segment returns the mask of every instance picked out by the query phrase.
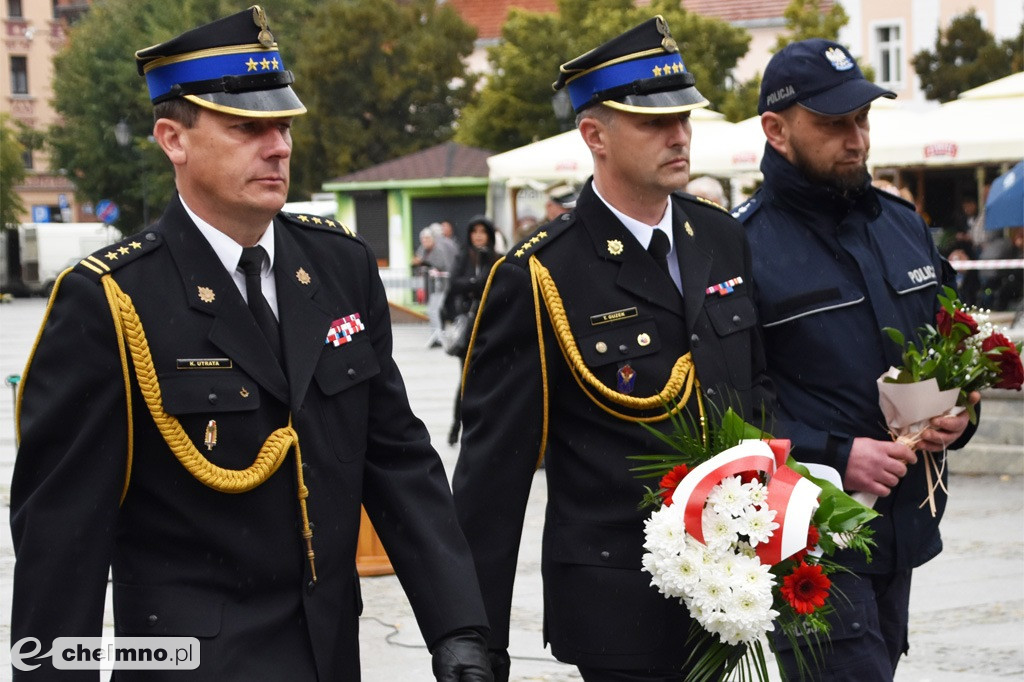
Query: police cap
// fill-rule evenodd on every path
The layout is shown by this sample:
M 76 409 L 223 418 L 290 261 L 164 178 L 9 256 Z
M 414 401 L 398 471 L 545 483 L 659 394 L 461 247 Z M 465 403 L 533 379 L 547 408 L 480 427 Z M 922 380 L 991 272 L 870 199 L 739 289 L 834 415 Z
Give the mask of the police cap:
M 287 117 L 305 113 L 306 109 L 290 86 L 294 79 L 292 72 L 285 69 L 276 41 L 269 28 L 265 12 L 258 4 L 248 9 L 190 30 L 163 43 L 140 50 L 135 54 L 139 73 L 146 77 L 151 99 L 154 104 L 181 97 L 207 109 L 247 117 Z
M 558 79 L 553 85 L 555 90 L 566 88 L 575 113 L 595 104 L 602 104 L 618 110 L 644 114 L 659 114 L 680 113 L 708 105 L 708 101 L 696 90 L 694 76 L 687 70 L 665 20 L 659 15 L 631 29 L 596 48 L 562 65 Z
M 867 80 L 846 48 L 832 41 L 817 38 L 790 43 L 771 58 L 763 75 L 759 97 L 758 114 L 781 111 L 796 103 L 811 111 L 825 115 L 844 115 L 859 109 L 879 97 L 895 98 L 895 94 Z

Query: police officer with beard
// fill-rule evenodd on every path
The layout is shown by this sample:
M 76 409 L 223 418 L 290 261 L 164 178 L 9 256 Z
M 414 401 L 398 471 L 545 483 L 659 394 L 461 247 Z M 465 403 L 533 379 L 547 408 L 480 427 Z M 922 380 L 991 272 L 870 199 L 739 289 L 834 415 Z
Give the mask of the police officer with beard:
M 946 501 L 945 488 L 936 490 L 936 514 L 922 503 L 928 493 L 925 465 L 911 449 L 889 438 L 878 402 L 876 379 L 891 365 L 900 365 L 901 350 L 881 329 L 892 326 L 911 339 L 917 327 L 934 322 L 941 285 L 954 285 L 954 272 L 935 249 L 927 227 L 908 202 L 871 186 L 866 164 L 869 147 L 869 112 L 874 99 L 896 95 L 866 80 L 847 49 L 831 41 L 813 39 L 790 44 L 770 59 L 761 84 L 759 111 L 767 141 L 761 166 L 765 182 L 756 194 L 733 212 L 745 226 L 751 245 L 760 323 L 763 331 L 768 371 L 777 388 L 776 436 L 791 438 L 796 458 L 831 465 L 842 474 L 845 490 L 877 496 L 873 557 L 870 563 L 854 551 L 836 556 L 849 571 L 834 574 L 834 589 L 844 595 L 829 618 L 832 627 L 819 672 L 826 680 L 890 681 L 900 656 L 907 651 L 908 605 L 912 570 L 942 550 L 938 527 Z M 933 419 L 917 448 L 943 459 L 946 449 L 962 447 L 973 432 L 966 414 Z M 776 636 L 779 656 L 791 680 L 799 677 L 796 660 L 786 637 Z

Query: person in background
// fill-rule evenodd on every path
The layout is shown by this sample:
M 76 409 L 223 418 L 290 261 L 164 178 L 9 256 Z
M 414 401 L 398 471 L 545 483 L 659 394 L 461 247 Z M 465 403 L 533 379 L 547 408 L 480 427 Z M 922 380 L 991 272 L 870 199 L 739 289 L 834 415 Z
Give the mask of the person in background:
M 901 350 L 882 329 L 895 327 L 909 339 L 924 324 L 934 324 L 941 285 L 954 285 L 954 271 L 935 248 L 928 229 L 912 206 L 895 195 L 872 187 L 866 165 L 870 145 L 869 114 L 873 100 L 896 95 L 865 79 L 846 47 L 821 38 L 791 43 L 772 57 L 763 75 L 758 109 L 767 141 L 761 167 L 765 183 L 751 199 L 734 210 L 750 237 L 759 321 L 763 331 L 768 370 L 777 393 L 775 436 L 791 439 L 796 459 L 830 465 L 840 473 L 845 490 L 878 496 L 871 561 L 851 550 L 834 556 L 844 569 L 831 575 L 834 591 L 843 596 L 827 616 L 832 633 L 821 649 L 794 652 L 788 639 L 775 630 L 778 657 L 789 679 L 799 679 L 798 654 L 817 668 L 812 679 L 858 682 L 892 680 L 899 659 L 908 649 L 908 610 L 912 571 L 941 551 L 939 525 L 946 502 L 945 488 L 935 491 L 937 513 L 922 504 L 928 494 L 925 465 L 911 448 L 890 438 L 879 404 L 876 379 L 891 366 L 901 365 Z M 943 459 L 947 450 L 962 447 L 974 431 L 965 413 L 932 419 L 917 447 Z
M 711 176 L 701 176 L 690 181 L 686 187 L 686 192 L 697 197 L 705 199 L 714 203 L 724 208 L 728 208 L 723 187 L 717 179 Z
M 547 221 L 551 221 L 561 215 L 570 212 L 574 207 L 578 197 L 578 193 L 569 185 L 561 183 L 548 189 L 546 193 L 547 198 L 545 205 L 545 217 Z
M 428 349 L 442 345 L 440 338 L 442 331 L 441 309 L 449 273 L 453 267 L 456 254 L 441 243 L 436 235 L 440 232 L 440 224 L 435 224 L 422 229 L 419 234 L 420 243 L 411 262 L 414 274 L 417 278 L 419 286 L 416 291 L 422 291 L 422 300 L 418 301 L 426 304 L 431 334 L 427 343 Z
M 560 67 L 556 89 L 566 88 L 575 110 L 578 131 L 591 152 L 595 168 L 573 207 L 518 244 L 491 270 L 466 364 L 462 410 L 464 433 L 453 481 L 459 519 L 474 553 L 492 630 L 489 646 L 497 680 L 508 680 L 511 604 L 524 512 L 541 455 L 546 463 L 547 503 L 543 534 L 544 638 L 556 659 L 576 665 L 587 682 L 685 679 L 691 647 L 685 646 L 692 622 L 682 604 L 664 598 L 641 570 L 646 512 L 637 508 L 646 490 L 628 457 L 662 450 L 661 441 L 640 426 L 642 420 L 663 433 L 673 429 L 665 404 L 678 400 L 679 417 L 697 419 L 701 409 L 732 407 L 755 423 L 763 423 L 760 407 L 770 400 L 751 294 L 750 255 L 741 226 L 723 209 L 679 192 L 689 181 L 690 110 L 708 105 L 685 66 L 665 20 L 658 15 Z
M 413 415 L 394 359 L 388 302 L 373 253 L 355 233 L 332 219 L 281 213 L 288 192 L 292 118 L 304 113 L 262 7 L 254 6 L 135 53 L 154 105 L 153 136 L 174 167 L 176 192 L 157 224 L 84 258 L 58 282 L 20 387 L 18 418 L 20 441 L 12 479 L 10 519 L 15 555 L 11 635 L 14 677 L 19 680 L 97 680 L 97 670 L 56 670 L 48 653 L 37 658 L 25 651 L 50 652 L 57 637 L 101 638 L 108 570 L 112 575 L 114 635 L 118 638 L 197 638 L 197 669 L 117 669 L 118 681 L 230 680 L 359 681 L 360 590 L 355 561 L 363 504 L 407 592 L 440 682 L 487 682 L 492 679 L 485 647 L 488 628 L 471 556 L 457 524 L 447 477 L 423 423 Z
M 451 307 L 457 314 L 469 314 L 469 323 L 466 328 L 467 339 L 458 345 L 460 362 L 464 368 L 469 341 L 468 340 L 490 270 L 499 257 L 496 247 L 495 228 L 493 222 L 485 216 L 478 215 L 471 218 L 467 225 L 467 242 L 452 271 L 449 284 L 448 297 L 452 300 Z M 461 404 L 462 394 L 460 373 L 460 383 L 457 389 L 454 404 L 453 419 L 448 436 L 448 443 L 453 446 L 459 441 L 461 426 Z

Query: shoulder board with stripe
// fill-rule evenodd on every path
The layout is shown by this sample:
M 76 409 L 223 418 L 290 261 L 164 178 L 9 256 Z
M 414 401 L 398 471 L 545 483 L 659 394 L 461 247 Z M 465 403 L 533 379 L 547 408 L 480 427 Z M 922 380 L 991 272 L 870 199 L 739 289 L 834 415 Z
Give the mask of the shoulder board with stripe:
M 683 192 L 677 192 L 676 196 L 684 200 L 705 205 L 719 210 L 725 213 L 729 213 L 728 209 L 715 202 L 705 198 Z
M 755 194 L 753 197 L 738 206 L 732 211 L 731 215 L 742 223 L 744 223 L 751 218 L 753 214 L 757 211 L 761 204 L 759 194 Z
M 340 221 L 326 217 L 310 214 L 296 214 L 283 212 L 278 214 L 283 218 L 293 223 L 306 228 L 341 234 L 353 238 L 358 239 L 356 232 Z
M 74 271 L 87 276 L 98 281 L 100 277 L 116 270 L 136 260 L 143 255 L 153 251 L 162 244 L 162 237 L 158 232 L 149 231 L 131 235 L 117 242 L 98 250 L 82 259 L 74 266 Z
M 505 258 L 506 262 L 514 263 L 526 268 L 529 258 L 566 231 L 575 221 L 575 211 L 559 215 L 553 220 L 543 225 L 529 237 L 518 243 L 506 253 Z

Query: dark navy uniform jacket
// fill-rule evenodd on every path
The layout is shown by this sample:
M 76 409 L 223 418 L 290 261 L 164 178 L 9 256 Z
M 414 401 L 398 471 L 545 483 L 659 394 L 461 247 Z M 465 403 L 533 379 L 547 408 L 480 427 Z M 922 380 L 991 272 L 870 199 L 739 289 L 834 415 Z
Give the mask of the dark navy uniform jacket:
M 876 379 L 890 367 L 901 364 L 901 350 L 881 329 L 896 327 L 910 340 L 921 325 L 934 324 L 942 284 L 954 286 L 954 272 L 936 250 L 926 225 L 906 201 L 872 187 L 853 201 L 812 182 L 767 144 L 763 162 L 764 184 L 750 200 L 732 212 L 745 225 L 752 251 L 759 320 L 763 331 L 768 370 L 777 390 L 776 436 L 791 438 L 795 459 L 832 465 L 843 475 L 854 437 L 890 439 L 878 401 Z M 919 566 L 942 550 L 938 528 L 947 495 L 937 491 L 938 514 L 933 518 L 927 506 L 919 508 L 927 493 L 923 460 L 918 461 L 887 498 L 880 498 L 874 507 L 883 515 L 873 523 L 877 545 L 870 563 L 865 564 L 860 554 L 848 558 L 859 571 L 882 572 Z M 973 432 L 972 427 L 954 447 L 961 447 Z
M 340 227 L 312 224 L 322 219 L 279 214 L 275 219 L 275 269 L 284 365 L 278 363 L 224 266 L 175 198 L 156 226 L 92 255 L 61 281 L 23 382 L 20 417 L 21 441 L 11 488 L 11 522 L 16 555 L 12 640 L 35 636 L 46 652 L 54 636 L 100 636 L 108 571 L 111 565 L 115 628 L 117 635 L 198 637 L 202 659 L 197 671 L 118 671 L 118 680 L 359 680 L 358 619 L 362 607 L 354 559 L 363 502 L 410 597 L 425 639 L 431 643 L 459 627 L 487 628 L 472 562 L 457 524 L 447 478 L 423 424 L 412 414 L 393 354 L 389 308 L 372 251 Z M 107 271 L 132 299 L 148 339 L 165 411 L 178 419 L 185 434 L 215 465 L 238 470 L 250 465 L 269 433 L 291 422 L 299 436 L 318 581 L 314 587 L 302 539 L 294 451 L 263 484 L 248 492 L 229 494 L 206 487 L 176 459 L 150 416 L 131 369 L 131 443 L 129 437 L 124 381 L 113 322 L 99 277 Z M 348 336 L 327 341 L 333 322 L 359 315 Z M 216 422 L 216 445 L 207 451 L 203 439 L 210 421 Z M 64 672 L 58 679 L 96 679 L 96 671 Z M 133 444 L 127 493 L 119 506 L 128 467 L 128 447 Z M 28 679 L 51 679 L 42 670 Z
M 543 538 L 544 636 L 558 660 L 602 668 L 681 667 L 691 651 L 685 646 L 690 621 L 684 607 L 650 587 L 650 575 L 641 572 L 646 511 L 637 508 L 647 486 L 658 482 L 637 477 L 629 456 L 665 452 L 667 448 L 640 426 L 633 417 L 665 415 L 661 405 L 644 411 L 609 405 L 627 418 L 615 417 L 592 400 L 570 372 L 543 299 L 534 297 L 529 260 L 533 257 L 549 271 L 565 309 L 567 326 L 586 368 L 600 385 L 617 391 L 620 369 L 627 366 L 634 372 L 632 397 L 655 396 L 665 385 L 675 360 L 692 350 L 703 397 L 750 413 L 767 398 L 762 355 L 750 292 L 749 251 L 740 225 L 723 209 L 687 195 L 672 197 L 674 240 L 678 249 L 684 296 L 587 183 L 573 211 L 540 228 L 533 237 L 516 246 L 495 267 L 478 314 L 478 325 L 468 359 L 462 407 L 465 429 L 453 483 L 459 519 L 472 548 L 492 629 L 490 647 L 506 648 L 517 555 L 531 483 L 545 441 L 548 493 Z M 708 288 L 734 279 L 732 291 L 707 293 Z M 668 431 L 668 421 L 651 424 Z

